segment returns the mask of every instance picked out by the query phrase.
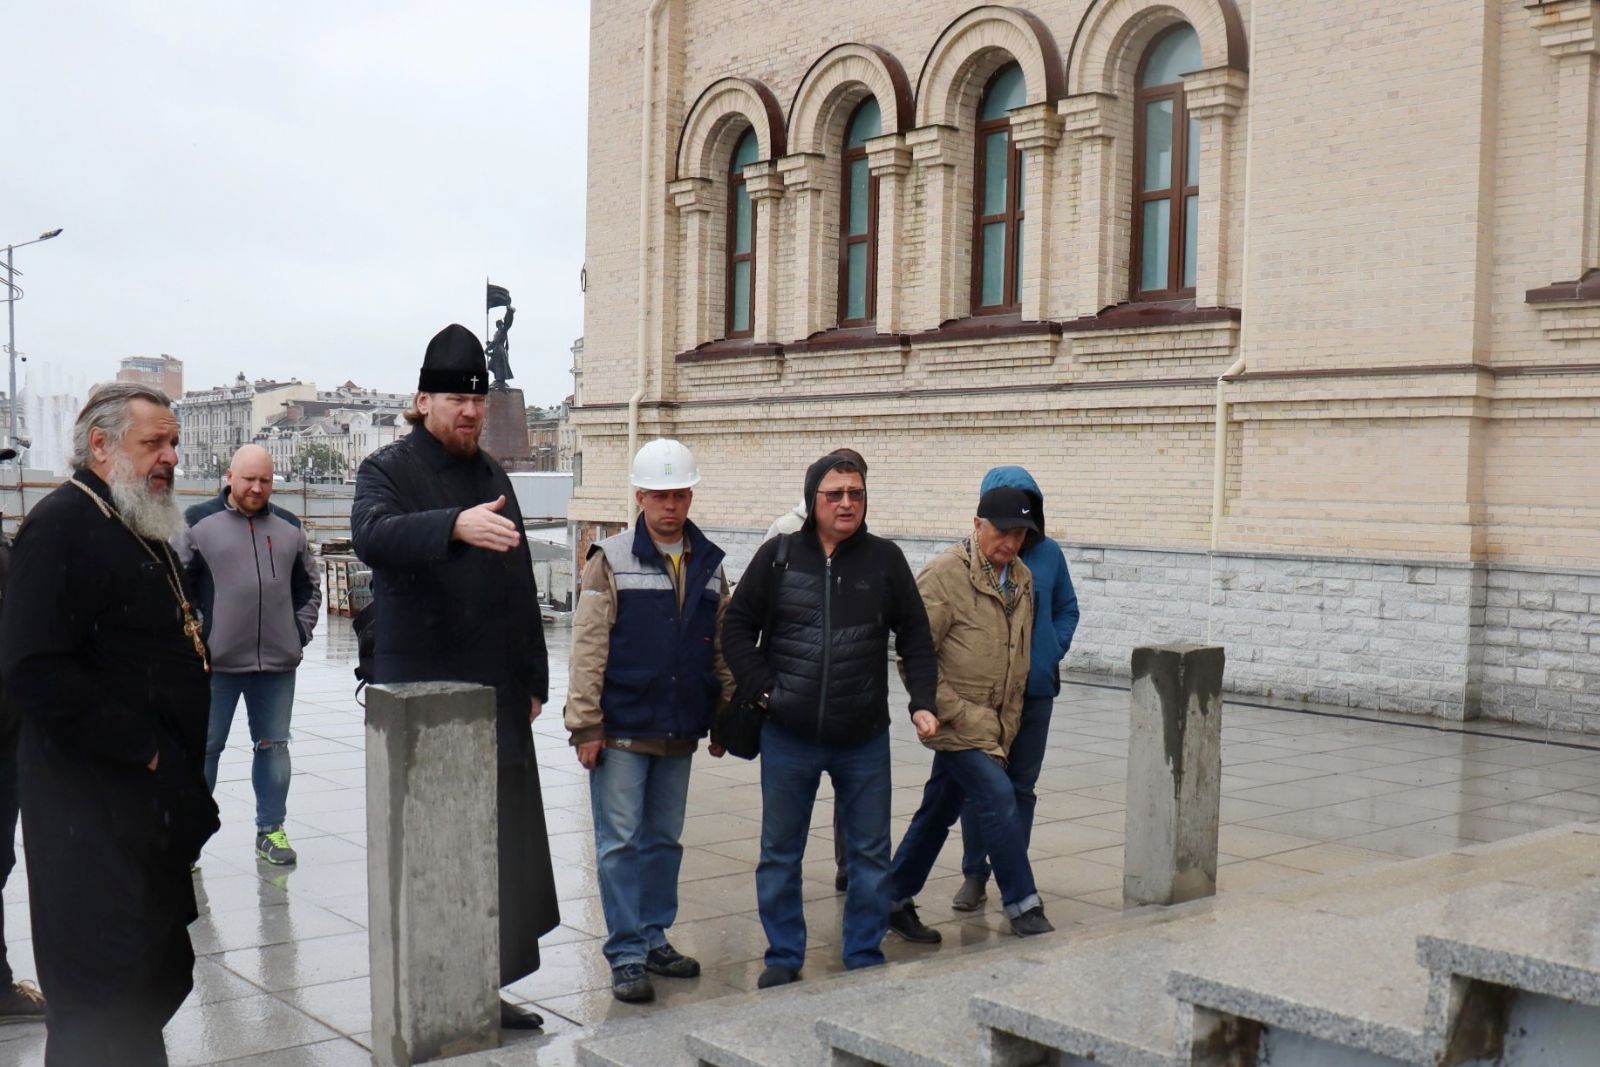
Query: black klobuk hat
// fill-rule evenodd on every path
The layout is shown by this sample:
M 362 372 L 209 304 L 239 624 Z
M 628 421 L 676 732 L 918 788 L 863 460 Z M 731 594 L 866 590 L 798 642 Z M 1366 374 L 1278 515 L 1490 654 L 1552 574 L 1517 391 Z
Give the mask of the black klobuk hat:
M 418 391 L 428 393 L 487 394 L 490 384 L 484 349 L 478 338 L 468 329 L 458 324 L 453 324 L 438 332 L 428 344 L 419 377 Z

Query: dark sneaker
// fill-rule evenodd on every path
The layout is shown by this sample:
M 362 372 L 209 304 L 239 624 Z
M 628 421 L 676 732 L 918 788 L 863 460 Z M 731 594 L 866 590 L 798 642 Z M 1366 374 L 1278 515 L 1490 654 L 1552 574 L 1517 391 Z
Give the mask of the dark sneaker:
M 891 930 L 909 942 L 924 944 L 938 944 L 943 940 L 940 932 L 925 925 L 919 919 L 914 903 L 907 903 L 889 912 L 889 926 Z
M 654 974 L 675 978 L 696 978 L 701 972 L 700 963 L 693 958 L 684 955 L 669 944 L 665 944 L 649 951 L 645 965 L 647 971 Z
M 848 889 L 848 874 L 846 869 L 841 867 L 836 869 L 836 875 L 834 881 L 835 890 L 842 893 Z
M 769 965 L 764 969 L 757 982 L 758 989 L 766 989 L 786 985 L 797 981 L 800 976 L 798 970 L 780 965 Z
M 297 853 L 289 844 L 286 834 L 280 826 L 270 830 L 258 832 L 256 847 L 257 858 L 273 865 L 283 866 L 297 864 Z
M 502 999 L 500 1005 L 501 1029 L 524 1030 L 542 1029 L 544 1022 L 542 1016 L 531 1010 L 514 1005 Z
M 964 880 L 962 885 L 954 895 L 951 902 L 951 908 L 960 911 L 976 911 L 987 901 L 986 888 L 986 881 L 968 876 Z
M 1028 910 L 1010 920 L 1012 931 L 1019 936 L 1026 937 L 1054 932 L 1054 927 L 1045 916 L 1043 908 L 1039 905 Z
M 46 1005 L 44 996 L 33 982 L 24 979 L 0 990 L 0 1024 L 35 1022 L 44 1022 L 46 1015 Z
M 655 997 L 655 990 L 644 965 L 632 963 L 618 966 L 612 969 L 612 991 L 614 998 L 620 1001 L 633 1003 L 651 1002 Z

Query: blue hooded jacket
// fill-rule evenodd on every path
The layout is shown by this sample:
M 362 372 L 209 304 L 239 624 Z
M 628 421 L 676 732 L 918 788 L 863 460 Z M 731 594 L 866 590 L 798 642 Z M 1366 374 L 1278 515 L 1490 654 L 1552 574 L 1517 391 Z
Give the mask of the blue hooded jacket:
M 1035 607 L 1027 697 L 1054 697 L 1060 690 L 1059 663 L 1069 650 L 1080 618 L 1080 613 L 1067 562 L 1060 544 L 1047 536 L 1031 535 L 1020 556 L 1033 575 Z M 996 487 L 1017 488 L 1031 495 L 1042 529 L 1044 525 L 1043 495 L 1036 481 L 1023 466 L 1006 465 L 989 469 L 981 484 L 980 494 Z

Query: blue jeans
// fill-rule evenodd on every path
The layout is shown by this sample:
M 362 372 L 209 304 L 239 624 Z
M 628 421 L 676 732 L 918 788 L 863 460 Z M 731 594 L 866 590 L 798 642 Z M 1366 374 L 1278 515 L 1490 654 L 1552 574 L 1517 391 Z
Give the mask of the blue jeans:
M 601 901 L 609 936 L 602 949 L 610 967 L 644 963 L 648 952 L 667 943 L 666 931 L 674 923 L 678 908 L 678 882 L 682 851 L 679 841 L 683 827 L 692 756 L 650 756 L 606 747 L 589 780 Z
M 913 898 L 922 888 L 964 804 L 972 807 L 991 855 L 1006 914 L 1013 918 L 1040 903 L 1027 855 L 1027 845 L 1019 821 L 1014 786 L 1000 762 L 982 751 L 972 750 L 934 752 L 932 772 L 924 790 L 923 800 L 896 852 L 890 874 L 892 901 L 896 904 Z
M 212 673 L 211 677 L 211 699 L 204 774 L 209 788 L 215 790 L 220 755 L 226 744 L 239 698 L 244 697 L 253 749 L 252 781 L 257 804 L 256 826 L 260 832 L 282 826 L 286 816 L 286 802 L 291 776 L 289 729 L 294 699 L 295 671 L 281 672 Z
M 818 744 L 795 736 L 769 722 L 763 728 L 761 739 L 762 826 L 760 859 L 756 874 L 759 915 L 769 943 L 765 956 L 766 965 L 801 969 L 806 943 L 801 867 L 809 834 L 815 796 L 824 771 L 831 778 L 837 811 L 841 812 L 848 880 L 843 921 L 843 962 L 850 969 L 884 963 L 880 944 L 887 931 L 890 797 L 891 792 L 888 731 L 854 747 Z
M 1021 725 L 1009 748 L 1006 772 L 1012 783 L 1025 847 L 1029 844 L 1037 801 L 1035 786 L 1041 772 L 1054 700 L 1053 696 L 1031 696 L 1025 698 L 1022 708 Z M 967 877 L 986 882 L 991 872 L 987 849 L 972 804 L 963 806 L 961 821 L 963 847 L 962 870 Z

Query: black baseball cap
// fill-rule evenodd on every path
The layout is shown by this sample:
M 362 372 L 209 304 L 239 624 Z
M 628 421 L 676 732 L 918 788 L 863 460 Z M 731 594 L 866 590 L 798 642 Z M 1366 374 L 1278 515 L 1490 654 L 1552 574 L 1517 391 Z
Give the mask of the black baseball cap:
M 976 516 L 986 520 L 997 529 L 1006 530 L 1021 528 L 1041 534 L 1032 497 L 1021 489 L 1005 486 L 992 488 L 981 495 Z

